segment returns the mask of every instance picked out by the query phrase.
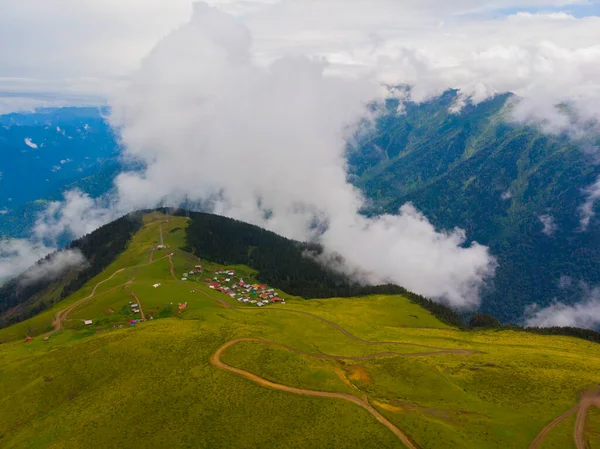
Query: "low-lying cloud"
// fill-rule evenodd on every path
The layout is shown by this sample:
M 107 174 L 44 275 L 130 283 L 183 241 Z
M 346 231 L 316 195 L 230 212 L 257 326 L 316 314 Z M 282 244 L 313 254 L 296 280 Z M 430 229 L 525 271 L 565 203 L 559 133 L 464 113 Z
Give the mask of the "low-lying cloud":
M 594 208 L 596 203 L 600 198 L 600 176 L 595 183 L 588 187 L 584 189 L 585 200 L 584 204 L 580 208 L 580 226 L 583 231 L 587 230 L 590 224 L 591 220 L 595 215 Z
M 542 232 L 547 236 L 551 236 L 555 233 L 558 228 L 557 224 L 555 223 L 554 219 L 551 215 L 547 214 L 545 214 L 538 217 L 540 221 L 543 226 Z
M 572 327 L 585 328 L 597 330 L 600 326 L 600 287 L 596 287 L 591 289 L 586 287 L 583 301 L 573 305 L 568 305 L 558 301 L 545 308 L 540 308 L 536 306 L 529 307 L 526 313 L 526 325 L 530 327 Z
M 120 130 L 127 156 L 143 162 L 147 167 L 143 173 L 124 173 L 117 179 L 119 207 L 124 210 L 153 206 L 162 201 L 179 202 L 188 194 L 191 200 L 211 202 L 214 212 L 263 226 L 290 238 L 320 241 L 329 252 L 339 253 L 346 261 L 345 271 L 367 273 L 368 282 L 393 282 L 458 307 L 476 307 L 479 303 L 479 291 L 494 271 L 495 262 L 486 247 L 467 241 L 463 230 L 439 231 L 411 205 L 402 206 L 397 216 L 364 217 L 359 213 L 365 201 L 360 192 L 346 181 L 345 142 L 366 110 L 366 104 L 381 95 L 382 89 L 376 79 L 362 78 L 351 80 L 325 76 L 326 61 L 297 56 L 281 58 L 266 66 L 255 63 L 251 48 L 252 40 L 248 30 L 230 17 L 202 3 L 197 3 L 191 21 L 162 40 L 144 60 L 131 85 L 112 102 L 112 124 Z
M 0 285 L 13 278 L 25 272 L 26 282 L 39 279 L 45 276 L 53 276 L 67 269 L 75 268 L 86 262 L 78 251 L 62 251 L 57 253 L 62 243 L 77 238 L 87 234 L 118 217 L 120 209 L 117 204 L 111 202 L 109 197 L 94 199 L 76 189 L 65 193 L 62 201 L 51 202 L 38 216 L 30 238 L 26 239 L 12 239 L 0 240 Z M 53 253 L 57 254 L 46 260 L 40 260 Z M 37 261 L 41 261 L 40 265 L 33 266 Z
M 47 243 L 50 247 L 56 247 L 59 238 L 73 239 L 85 235 L 118 217 L 118 210 L 110 201 L 109 197 L 94 199 L 78 190 L 73 190 L 64 193 L 63 201 L 52 201 L 43 212 L 38 215 L 33 231 L 33 239 Z
M 9 240 L 0 240 L 0 286 L 8 280 L 17 276 L 23 272 L 31 266 L 37 261 L 55 250 L 39 242 L 37 243 L 24 239 L 11 239 Z
M 69 270 L 79 270 L 85 268 L 87 261 L 79 249 L 72 249 L 53 253 L 48 257 L 41 260 L 23 273 L 23 278 L 19 281 L 24 285 L 28 285 L 43 280 L 54 279 Z

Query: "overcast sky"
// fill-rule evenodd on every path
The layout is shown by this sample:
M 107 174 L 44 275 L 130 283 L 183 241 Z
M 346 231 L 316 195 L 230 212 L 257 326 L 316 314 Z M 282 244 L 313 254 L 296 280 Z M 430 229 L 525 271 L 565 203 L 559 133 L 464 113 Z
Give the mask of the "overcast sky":
M 420 83 L 418 92 L 425 97 L 448 87 L 462 88 L 470 93 L 508 90 L 543 97 L 545 92 L 558 90 L 566 96 L 580 96 L 585 91 L 592 100 L 599 96 L 600 46 L 600 6 L 598 1 L 562 0 L 458 0 L 450 2 L 443 0 L 208 0 L 210 4 L 238 17 L 251 31 L 254 40 L 253 53 L 258 61 L 265 63 L 284 54 L 297 53 L 326 57 L 332 64 L 327 71 L 350 76 L 373 69 L 383 81 Z M 0 0 L 0 112 L 53 103 L 101 103 L 122 86 L 139 66 L 141 60 L 161 38 L 189 20 L 193 2 L 188 0 Z

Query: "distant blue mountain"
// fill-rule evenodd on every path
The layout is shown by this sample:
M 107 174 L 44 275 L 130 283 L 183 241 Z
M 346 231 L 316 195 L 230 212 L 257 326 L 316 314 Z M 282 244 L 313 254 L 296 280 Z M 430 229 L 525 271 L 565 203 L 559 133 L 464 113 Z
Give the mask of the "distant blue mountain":
M 117 138 L 103 117 L 107 111 L 96 108 L 57 108 L 38 110 L 34 113 L 17 113 L 0 116 L 0 235 L 15 237 L 27 234 L 37 211 L 43 207 L 37 200 L 60 198 L 62 191 L 72 187 L 78 187 L 92 194 L 99 195 L 110 189 L 113 180 L 120 169 L 118 160 L 120 149 Z

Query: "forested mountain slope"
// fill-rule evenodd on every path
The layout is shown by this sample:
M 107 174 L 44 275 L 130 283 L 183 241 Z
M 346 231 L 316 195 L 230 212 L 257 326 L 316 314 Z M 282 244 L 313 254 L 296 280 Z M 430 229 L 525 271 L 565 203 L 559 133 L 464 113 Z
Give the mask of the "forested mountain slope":
M 600 224 L 593 219 L 585 233 L 581 231 L 579 207 L 586 201 L 582 189 L 594 183 L 600 171 L 578 145 L 566 136 L 545 135 L 533 128 L 506 122 L 505 105 L 510 95 L 501 95 L 477 105 L 468 105 L 457 115 L 448 111 L 456 101 L 456 91 L 448 91 L 439 98 L 423 104 L 405 103 L 403 114 L 397 112 L 399 104 L 396 100 L 388 101 L 373 130 L 348 149 L 349 177 L 372 201 L 369 213 L 394 212 L 405 202 L 413 202 L 437 227 L 450 228 L 458 226 L 467 230 L 469 238 L 490 246 L 499 263 L 496 277 L 484 299 L 482 310 L 493 314 L 504 321 L 517 321 L 529 304 L 548 305 L 555 297 L 569 303 L 582 299 L 581 280 L 593 285 L 600 282 Z M 543 216 L 551 217 L 553 225 L 544 232 Z
M 27 319 L 52 306 L 77 291 L 92 278 L 100 273 L 124 251 L 133 235 L 142 227 L 142 213 L 132 213 L 101 227 L 93 232 L 70 243 L 65 251 L 76 251 L 81 254 L 83 261 L 79 267 L 66 269 L 53 275 L 37 276 L 32 282 L 30 274 L 35 270 L 51 261 L 58 253 L 51 254 L 21 275 L 0 287 L 0 328 Z

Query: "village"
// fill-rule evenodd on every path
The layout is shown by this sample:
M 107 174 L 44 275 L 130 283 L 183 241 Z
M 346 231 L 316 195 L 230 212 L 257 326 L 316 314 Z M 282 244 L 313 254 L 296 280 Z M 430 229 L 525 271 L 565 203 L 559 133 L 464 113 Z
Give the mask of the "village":
M 213 278 L 205 277 L 204 281 L 209 288 L 225 294 L 243 304 L 255 305 L 260 308 L 274 303 L 285 304 L 285 299 L 279 296 L 279 293 L 272 288 L 259 284 L 250 284 L 245 282 L 243 278 L 237 276 L 235 270 L 227 269 L 219 269 L 213 273 Z M 189 277 L 203 273 L 202 265 L 196 265 L 193 271 L 186 273 L 182 276 L 182 280 L 187 280 Z

